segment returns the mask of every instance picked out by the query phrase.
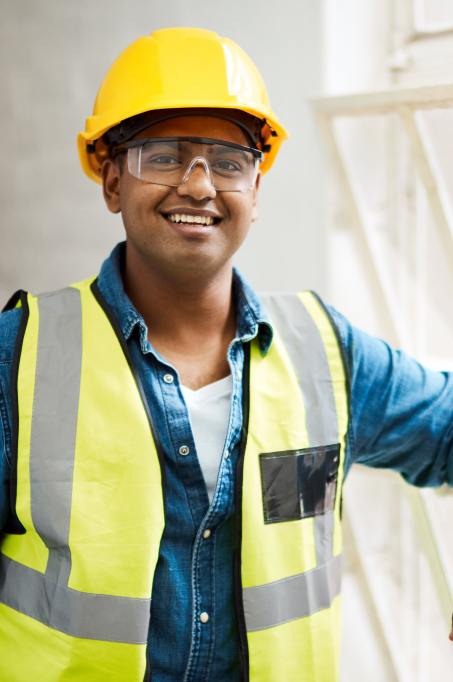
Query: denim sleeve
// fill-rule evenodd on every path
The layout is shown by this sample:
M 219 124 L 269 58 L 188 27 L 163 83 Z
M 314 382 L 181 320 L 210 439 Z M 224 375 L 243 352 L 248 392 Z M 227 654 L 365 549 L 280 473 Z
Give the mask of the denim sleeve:
M 11 368 L 15 342 L 21 316 L 19 308 L 0 314 L 0 531 L 5 525 L 9 510 L 9 489 L 11 454 L 11 426 L 12 420 L 10 391 L 11 387 Z
M 418 486 L 439 486 L 446 482 L 453 486 L 453 373 L 433 371 L 425 368 L 402 351 L 395 351 L 386 343 L 352 326 L 347 319 L 330 306 L 327 307 L 340 331 L 348 362 L 351 382 L 351 422 L 346 457 L 346 473 L 354 461 L 375 468 L 389 468 L 400 472 L 407 482 Z

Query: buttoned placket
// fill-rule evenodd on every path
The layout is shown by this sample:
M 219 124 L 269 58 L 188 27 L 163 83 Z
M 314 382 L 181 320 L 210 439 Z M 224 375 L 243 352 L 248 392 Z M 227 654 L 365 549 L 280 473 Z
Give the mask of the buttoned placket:
M 215 648 L 214 634 L 215 628 L 215 587 L 214 562 L 217 528 L 234 512 L 235 468 L 240 441 L 242 421 L 242 381 L 244 357 L 243 344 L 257 337 L 259 325 L 244 299 L 246 314 L 242 325 L 250 331 L 231 342 L 227 353 L 233 384 L 229 422 L 215 490 L 211 504 L 209 504 L 202 470 L 196 457 L 196 449 L 186 405 L 179 387 L 180 383 L 177 371 L 153 350 L 147 338 L 146 327 L 140 317 L 138 324 L 140 328 L 141 350 L 146 355 L 151 354 L 157 361 L 161 390 L 167 416 L 167 420 L 177 462 L 194 522 L 199 524 L 193 546 L 191 568 L 192 596 L 192 628 L 190 650 L 183 682 L 196 682 L 201 679 L 211 682 L 209 673 Z M 204 505 L 200 500 L 200 489 L 205 491 Z M 206 530 L 210 534 L 205 537 Z
M 212 501 L 207 510 L 200 516 L 204 506 L 200 502 L 199 490 L 203 488 L 204 478 L 196 456 L 196 448 L 186 407 L 180 389 L 180 383 L 177 371 L 156 354 L 144 334 L 146 328 L 139 319 L 142 352 L 156 360 L 164 404 L 171 407 L 167 412 L 167 418 L 177 460 L 194 520 L 200 520 L 193 547 L 191 572 L 192 576 L 192 628 L 190 652 L 183 682 L 195 682 L 199 679 L 210 680 L 209 671 L 215 648 L 214 632 L 215 628 L 215 579 L 213 569 L 217 528 L 234 510 L 235 468 L 241 433 L 242 415 L 242 374 L 244 357 L 243 344 L 256 336 L 257 332 L 256 322 L 253 333 L 232 340 L 227 355 L 233 382 L 229 422 L 216 485 Z M 176 401 L 180 407 L 175 407 Z
M 216 487 L 210 505 L 202 471 L 196 456 L 196 447 L 190 425 L 189 415 L 181 392 L 178 371 L 155 352 L 147 338 L 147 330 L 141 318 L 130 319 L 129 336 L 136 323 L 140 331 L 140 348 L 148 363 L 153 364 L 158 377 L 177 464 L 185 489 L 194 522 L 199 524 L 193 547 L 191 572 L 192 576 L 192 629 L 190 651 L 183 682 L 194 682 L 199 679 L 209 680 L 209 671 L 215 646 L 214 636 L 215 624 L 215 580 L 213 564 L 216 540 L 216 530 L 234 510 L 235 463 L 239 445 L 242 420 L 242 372 L 244 355 L 243 342 L 251 340 L 257 333 L 257 326 L 255 322 L 254 333 L 232 340 L 227 355 L 233 382 L 229 421 Z M 200 489 L 205 491 L 204 499 L 200 501 Z
M 233 381 L 233 387 L 228 428 L 216 486 L 211 504 L 198 530 L 193 548 L 192 561 L 192 596 L 193 600 L 192 619 L 192 637 L 190 654 L 183 682 L 194 682 L 200 679 L 210 680 L 209 671 L 215 648 L 214 632 L 215 622 L 215 584 L 213 572 L 213 560 L 216 538 L 215 530 L 234 510 L 235 463 L 240 437 L 240 427 L 233 428 L 233 424 L 242 424 L 242 369 L 244 356 L 242 342 L 246 339 L 235 339 L 230 345 L 227 356 Z

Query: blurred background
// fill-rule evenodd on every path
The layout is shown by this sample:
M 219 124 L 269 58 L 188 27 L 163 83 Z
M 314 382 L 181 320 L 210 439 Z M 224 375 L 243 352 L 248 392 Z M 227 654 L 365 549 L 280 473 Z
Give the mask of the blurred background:
M 237 257 L 237 264 L 259 291 L 313 289 L 346 314 L 353 323 L 403 349 L 434 369 L 453 370 L 453 3 L 449 0 L 270 0 L 116 0 L 36 0 L 32 3 L 0 0 L 0 150 L 0 302 L 20 287 L 35 293 L 58 288 L 97 273 L 104 258 L 123 236 L 121 216 L 112 216 L 104 206 L 100 187 L 84 176 L 77 159 L 76 138 L 92 108 L 101 79 L 117 55 L 136 38 L 168 26 L 192 26 L 211 29 L 236 41 L 250 56 L 264 76 L 273 108 L 292 135 L 260 187 L 260 218 Z M 453 515 L 453 497 L 448 489 L 420 492 L 405 485 L 397 475 L 354 467 L 345 487 L 344 635 L 341 665 L 341 682 L 435 682 L 452 680 L 453 644 L 447 640 L 453 604 L 453 543 L 449 532 Z

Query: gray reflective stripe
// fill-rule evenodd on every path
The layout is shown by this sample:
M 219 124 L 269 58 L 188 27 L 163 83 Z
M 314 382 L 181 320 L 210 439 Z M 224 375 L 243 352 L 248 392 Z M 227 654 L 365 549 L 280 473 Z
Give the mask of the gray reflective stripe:
M 80 290 L 69 288 L 53 293 L 38 296 L 39 322 L 37 358 L 30 445 L 30 486 L 32 519 L 36 531 L 50 550 L 45 575 L 0 554 L 0 602 L 56 630 L 77 638 L 137 644 L 145 644 L 147 640 L 150 614 L 150 599 L 138 599 L 81 592 L 68 588 L 71 565 L 69 538 L 74 463 L 82 361 L 82 315 Z
M 333 546 L 334 524 L 334 513 L 324 514 L 316 515 L 313 520 L 314 526 L 315 545 L 317 562 L 318 567 L 328 564 L 333 558 Z
M 82 351 L 82 316 L 80 290 L 67 288 L 56 292 L 38 296 L 39 318 L 39 329 L 36 374 L 31 432 L 30 459 L 31 509 L 34 527 L 49 549 L 49 558 L 45 575 L 52 581 L 64 586 L 68 584 L 71 567 L 71 557 L 68 545 L 71 508 L 73 471 L 80 386 Z
M 306 617 L 331 606 L 333 600 L 341 591 L 341 555 L 333 558 L 330 563 L 302 574 L 283 579 L 279 581 L 255 587 L 243 588 L 243 595 L 244 612 L 247 632 L 251 632 L 270 628 L 294 620 Z
M 296 294 L 261 294 L 260 297 L 269 316 L 283 342 L 299 381 L 306 409 L 306 423 L 310 447 L 338 443 L 338 424 L 335 400 L 330 371 L 324 344 L 318 328 L 310 314 Z
M 150 599 L 137 599 L 86 593 L 76 591 L 51 581 L 46 575 L 18 563 L 0 553 L 0 602 L 13 609 L 32 618 L 49 627 L 77 638 L 136 644 L 145 644 L 147 640 L 150 612 Z

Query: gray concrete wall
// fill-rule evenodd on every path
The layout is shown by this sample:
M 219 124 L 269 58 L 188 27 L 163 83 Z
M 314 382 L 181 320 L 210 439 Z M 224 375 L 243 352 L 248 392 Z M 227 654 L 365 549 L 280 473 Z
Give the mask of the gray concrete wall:
M 290 290 L 311 287 L 325 294 L 326 282 L 323 170 L 311 116 L 304 99 L 320 92 L 322 76 L 321 53 L 322 4 L 313 0 L 285 0 L 275 3 L 252 0 L 147 0 L 64 0 L 37 0 L 33 2 L 2 0 L 0 7 L 0 302 L 4 301 L 19 287 L 35 292 L 56 288 L 95 274 L 115 243 L 123 238 L 121 216 L 112 216 L 105 208 L 99 186 L 87 179 L 79 165 L 75 139 L 91 112 L 98 87 L 111 62 L 132 41 L 157 29 L 172 26 L 195 26 L 214 30 L 233 39 L 249 54 L 261 71 L 270 93 L 271 104 L 293 137 L 283 148 L 273 170 L 264 178 L 261 190 L 261 215 L 236 261 L 254 285 L 263 290 Z

